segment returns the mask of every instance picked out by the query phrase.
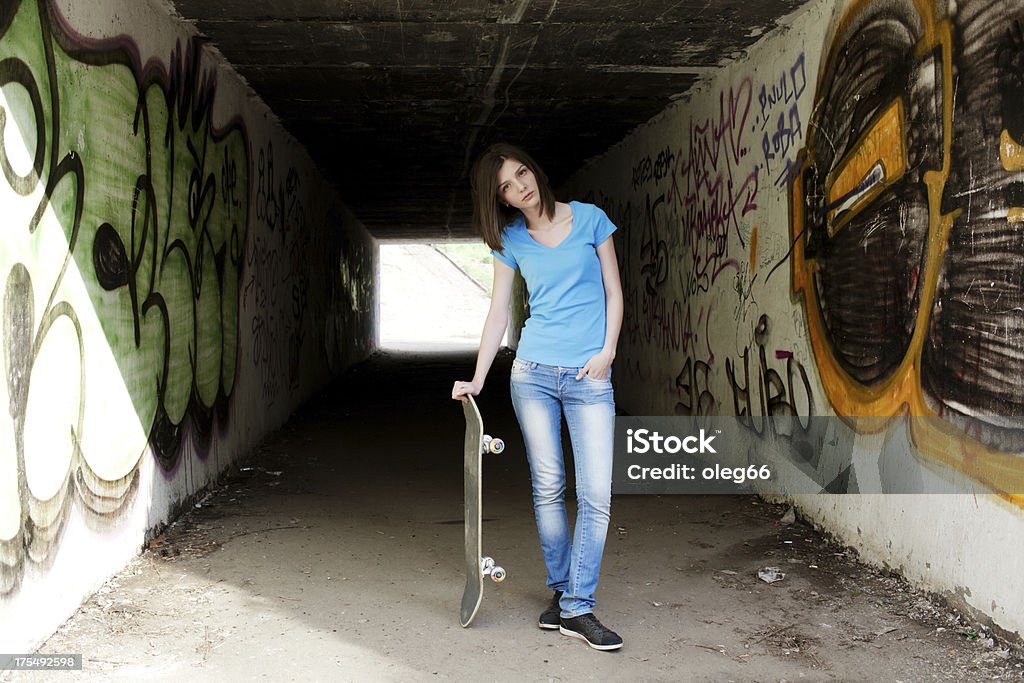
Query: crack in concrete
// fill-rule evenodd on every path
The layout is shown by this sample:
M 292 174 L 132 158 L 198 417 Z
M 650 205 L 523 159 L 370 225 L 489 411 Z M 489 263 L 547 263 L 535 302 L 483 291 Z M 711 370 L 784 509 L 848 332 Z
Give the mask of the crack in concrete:
M 495 94 L 506 66 L 510 44 L 512 37 L 511 33 L 505 36 L 496 62 L 485 86 L 481 100 L 483 107 L 480 113 L 474 122 L 470 124 L 471 129 L 468 141 L 464 150 L 463 161 L 458 181 L 465 179 L 469 171 L 470 162 L 480 129 L 490 126 L 488 120 L 495 107 L 496 99 Z M 519 24 L 529 6 L 531 0 L 520 0 L 514 13 L 508 18 L 498 18 L 497 24 Z M 450 192 L 448 208 L 445 219 L 445 229 L 450 240 L 451 237 L 451 221 L 454 210 L 456 187 Z

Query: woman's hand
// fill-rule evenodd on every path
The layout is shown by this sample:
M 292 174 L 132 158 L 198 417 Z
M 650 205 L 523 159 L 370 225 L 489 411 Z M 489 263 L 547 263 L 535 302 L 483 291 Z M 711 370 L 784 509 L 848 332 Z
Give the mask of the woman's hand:
M 452 399 L 465 401 L 464 396 L 469 395 L 478 396 L 482 389 L 482 385 L 479 385 L 472 382 L 456 381 L 454 384 L 452 392 Z
M 607 376 L 611 364 L 614 358 L 613 354 L 607 351 L 602 351 L 592 357 L 585 365 L 575 379 L 580 381 L 584 376 L 588 376 L 592 379 L 597 380 L 604 380 Z

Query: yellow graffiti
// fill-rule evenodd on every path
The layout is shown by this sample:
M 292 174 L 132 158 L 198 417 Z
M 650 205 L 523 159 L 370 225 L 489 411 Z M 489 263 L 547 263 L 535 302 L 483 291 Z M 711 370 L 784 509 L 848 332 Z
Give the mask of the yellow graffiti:
M 897 367 L 884 381 L 870 385 L 860 382 L 842 367 L 830 344 L 815 278 L 820 269 L 814 258 L 806 255 L 804 238 L 807 221 L 804 200 L 806 191 L 804 173 L 795 174 L 790 184 L 790 227 L 794 245 L 791 284 L 792 292 L 803 300 L 810 340 L 825 392 L 837 414 L 860 433 L 880 433 L 897 417 L 927 417 L 908 421 L 913 445 L 927 461 L 952 467 L 1023 508 L 1024 496 L 1008 492 L 1024 491 L 1024 470 L 1020 456 L 1002 452 L 983 444 L 976 435 L 941 419 L 926 401 L 921 378 L 922 356 L 949 234 L 959 210 L 942 213 L 942 194 L 950 174 L 953 114 L 952 31 L 949 19 L 937 20 L 927 0 L 913 1 L 924 30 L 915 50 L 919 58 L 936 52 L 941 65 L 941 79 L 935 87 L 941 90 L 941 168 L 923 174 L 928 206 L 928 230 L 923 271 L 920 275 L 919 304 L 908 349 Z M 825 184 L 829 208 L 826 218 L 829 237 L 842 229 L 848 218 L 907 170 L 905 113 L 902 99 L 896 99 L 879 115 Z M 1024 171 L 1024 149 L 1002 131 L 999 153 L 1005 171 Z M 871 0 L 856 1 L 839 24 L 835 36 L 843 35 L 850 23 L 871 4 Z M 837 40 L 819 73 L 818 92 L 823 92 L 823 80 L 841 56 Z M 798 168 L 816 168 L 810 143 L 799 153 Z M 1006 218 L 1011 223 L 1024 222 L 1024 208 L 1011 208 Z
M 896 100 L 884 111 L 856 144 L 848 157 L 839 164 L 839 171 L 831 184 L 828 196 L 829 206 L 836 206 L 828 213 L 828 228 L 830 237 L 842 227 L 842 222 L 836 223 L 835 218 L 842 213 L 852 214 L 875 198 L 883 188 L 901 178 L 906 170 L 905 129 L 902 101 Z M 881 173 L 872 183 L 871 176 L 878 169 Z
M 756 263 L 758 240 L 758 227 L 755 225 L 751 232 L 750 238 L 749 259 L 750 274 L 752 275 L 756 272 Z
M 1008 131 L 1003 130 L 1000 136 L 1000 142 L 999 147 L 1000 159 L 1004 170 L 1011 172 L 1024 170 L 1024 148 L 1012 139 Z

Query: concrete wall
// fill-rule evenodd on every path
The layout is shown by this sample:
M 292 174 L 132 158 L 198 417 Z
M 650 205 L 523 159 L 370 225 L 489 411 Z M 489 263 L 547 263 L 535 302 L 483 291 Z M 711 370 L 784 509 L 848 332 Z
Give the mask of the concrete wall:
M 284 420 L 331 375 L 373 349 L 376 245 L 321 179 L 305 154 L 236 76 L 160 3 L 138 0 L 8 0 L 0 5 L 0 209 L 3 247 L 0 251 L 0 368 L 0 651 L 26 651 L 48 636 L 88 595 L 141 549 L 145 536 Z
M 627 313 L 616 368 L 619 405 L 630 414 L 729 414 L 743 416 L 755 440 L 802 439 L 800 425 L 789 435 L 773 434 L 761 415 L 833 415 L 856 444 L 851 457 L 837 464 L 827 444 L 812 444 L 801 466 L 823 490 L 909 490 L 901 464 L 913 462 L 939 480 L 963 480 L 983 492 L 975 495 L 795 495 L 802 514 L 855 547 L 870 561 L 897 569 L 919 586 L 945 595 L 969 612 L 1018 637 L 1024 627 L 1024 595 L 1018 590 L 1024 556 L 1012 540 L 1024 532 L 1021 502 L 1024 440 L 1024 279 L 1022 275 L 1024 135 L 1024 49 L 1015 26 L 1024 16 L 1019 2 L 963 0 L 953 12 L 944 2 L 893 0 L 813 4 L 789 18 L 745 55 L 706 81 L 691 97 L 667 110 L 573 176 L 562 196 L 596 201 L 616 222 Z

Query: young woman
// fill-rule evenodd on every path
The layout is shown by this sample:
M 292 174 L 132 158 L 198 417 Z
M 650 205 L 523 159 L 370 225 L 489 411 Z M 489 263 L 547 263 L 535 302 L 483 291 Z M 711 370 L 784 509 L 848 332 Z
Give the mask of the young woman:
M 530 316 L 523 330 L 511 373 L 511 395 L 524 440 L 531 472 L 535 513 L 547 574 L 547 584 L 554 592 L 549 608 L 540 615 L 538 626 L 582 639 L 599 651 L 620 649 L 623 640 L 594 617 L 593 606 L 610 513 L 615 401 L 610 376 L 622 319 L 623 300 L 612 235 L 616 228 L 601 209 L 591 204 L 557 202 L 542 170 L 526 152 L 505 143 L 489 147 L 475 163 L 472 175 L 474 221 L 494 254 L 493 295 L 483 330 L 473 381 L 455 381 L 452 399 L 479 394 L 506 331 L 515 270 L 520 269 L 529 290 Z M 565 469 L 561 445 L 561 421 L 564 413 L 574 454 L 578 510 L 572 539 L 564 501 Z

